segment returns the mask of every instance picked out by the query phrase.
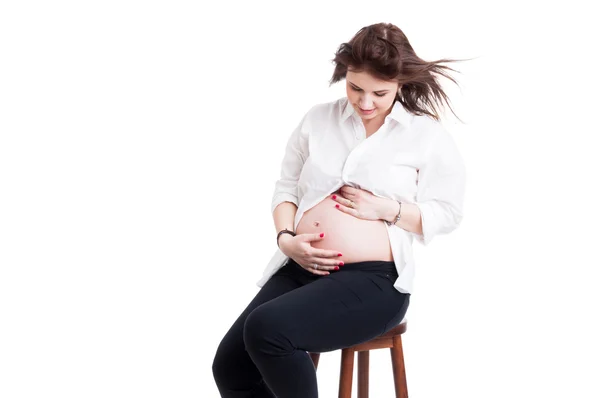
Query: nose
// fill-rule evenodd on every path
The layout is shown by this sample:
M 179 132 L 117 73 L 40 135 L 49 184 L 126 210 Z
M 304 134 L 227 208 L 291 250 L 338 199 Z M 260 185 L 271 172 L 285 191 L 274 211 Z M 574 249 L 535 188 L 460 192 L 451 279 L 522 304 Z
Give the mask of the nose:
M 373 103 L 372 99 L 367 95 L 362 95 L 359 101 L 359 106 L 363 109 L 367 110 L 372 109 Z

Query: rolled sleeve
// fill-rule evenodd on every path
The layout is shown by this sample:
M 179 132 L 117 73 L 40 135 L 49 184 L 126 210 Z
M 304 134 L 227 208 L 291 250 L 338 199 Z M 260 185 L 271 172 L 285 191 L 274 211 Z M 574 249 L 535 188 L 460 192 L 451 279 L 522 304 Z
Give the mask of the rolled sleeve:
M 271 214 L 279 204 L 283 202 L 289 202 L 293 203 L 297 206 L 299 205 L 298 182 L 304 163 L 308 155 L 308 138 L 304 126 L 305 116 L 289 138 L 287 143 L 283 160 L 281 166 L 280 178 L 275 182 L 275 188 L 272 199 Z
M 419 171 L 417 194 L 415 204 L 420 208 L 423 234 L 413 234 L 416 240 L 425 245 L 429 244 L 435 235 L 450 233 L 459 226 L 463 218 L 463 206 L 466 183 L 466 172 L 464 162 L 452 137 L 447 131 L 443 130 L 440 134 L 434 138 L 424 165 Z

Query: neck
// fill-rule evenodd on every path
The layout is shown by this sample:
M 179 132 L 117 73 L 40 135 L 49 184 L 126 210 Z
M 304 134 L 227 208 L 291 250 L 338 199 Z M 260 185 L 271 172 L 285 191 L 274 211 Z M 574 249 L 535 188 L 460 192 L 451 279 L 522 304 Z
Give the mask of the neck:
M 383 125 L 385 118 L 385 116 L 381 117 L 380 117 L 373 119 L 365 120 L 363 119 L 362 121 L 365 128 L 366 133 L 367 137 L 374 133 Z
M 393 107 L 393 103 L 392 106 L 388 109 L 386 113 L 382 115 L 372 119 L 362 119 L 363 125 L 364 125 L 367 137 L 376 132 L 384 123 L 386 117 L 390 114 Z

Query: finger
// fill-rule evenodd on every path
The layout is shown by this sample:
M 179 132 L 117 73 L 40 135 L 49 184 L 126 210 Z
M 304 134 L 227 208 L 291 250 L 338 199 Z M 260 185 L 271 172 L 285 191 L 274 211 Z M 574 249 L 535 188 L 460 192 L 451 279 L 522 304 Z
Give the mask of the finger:
M 309 254 L 315 257 L 326 258 L 337 257 L 341 257 L 342 255 L 343 254 L 337 251 L 322 249 L 315 249 Z
M 321 269 L 317 270 L 311 265 L 305 266 L 306 265 L 301 265 L 304 269 L 314 274 L 325 276 L 323 275 L 328 275 L 331 273 L 326 270 Z
M 350 214 L 356 217 L 358 216 L 358 211 L 355 209 L 345 206 L 342 204 L 336 204 L 335 207 L 339 210 L 348 214 Z
M 353 206 L 351 206 L 351 202 L 352 204 L 353 202 L 351 199 L 347 199 L 345 197 L 341 203 L 348 207 L 353 208 Z M 354 202 L 354 207 L 355 205 L 356 207 L 356 202 Z
M 338 271 L 339 267 L 344 265 L 344 262 L 340 259 L 325 258 L 317 257 L 313 257 L 306 261 L 310 261 L 310 266 L 314 268 L 314 265 L 317 264 L 319 270 Z
M 317 233 L 315 234 L 307 234 L 306 241 L 310 242 L 322 240 L 324 237 L 324 233 Z
M 330 260 L 314 259 L 314 261 L 310 263 L 309 269 L 312 271 L 334 271 L 332 272 L 338 271 L 340 267 L 339 263 L 339 261 L 332 265 Z M 318 266 L 318 270 L 314 270 L 314 266 L 315 262 Z
M 359 213 L 357 209 L 352 209 L 343 205 L 335 205 L 335 206 L 338 210 L 355 217 L 357 218 L 361 218 Z
M 325 271 L 310 269 L 309 271 L 314 274 L 323 276 L 328 275 L 330 275 L 330 273 L 331 272 Z
M 351 204 L 352 200 L 344 197 L 344 196 L 334 194 L 331 198 L 335 201 L 337 201 L 337 202 L 350 207 L 350 202 Z
M 347 185 L 344 185 L 340 190 L 343 194 L 351 196 L 356 194 L 357 190 L 357 189 Z
M 344 262 L 340 260 L 332 259 L 327 259 L 315 258 L 313 264 L 316 263 L 318 264 L 320 270 L 323 269 L 333 271 L 337 271 L 340 267 L 344 266 Z

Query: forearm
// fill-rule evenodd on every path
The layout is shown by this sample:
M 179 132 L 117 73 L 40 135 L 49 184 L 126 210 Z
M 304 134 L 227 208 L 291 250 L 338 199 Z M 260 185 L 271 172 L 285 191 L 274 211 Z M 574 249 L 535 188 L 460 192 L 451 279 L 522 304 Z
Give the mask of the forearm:
M 401 218 L 395 225 L 410 232 L 422 235 L 422 228 L 421 213 L 419 207 L 413 203 L 402 202 L 401 211 Z M 398 213 L 399 205 L 397 201 L 389 199 L 386 199 L 382 208 L 382 217 L 380 218 L 392 223 Z
M 277 233 L 285 228 L 291 231 L 294 231 L 294 221 L 297 210 L 297 206 L 293 203 L 289 202 L 282 202 L 274 209 L 273 214 L 274 223 Z

